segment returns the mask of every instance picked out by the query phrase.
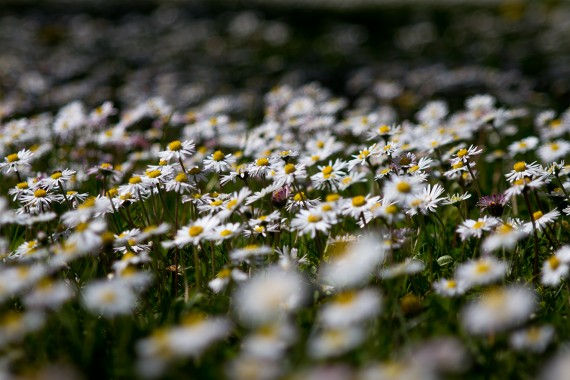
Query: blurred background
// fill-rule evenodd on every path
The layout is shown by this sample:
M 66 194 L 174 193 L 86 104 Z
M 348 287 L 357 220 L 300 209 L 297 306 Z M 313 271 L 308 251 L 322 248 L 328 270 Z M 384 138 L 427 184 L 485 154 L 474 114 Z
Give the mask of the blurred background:
M 444 99 L 461 105 L 466 97 L 479 93 L 492 93 L 500 102 L 511 105 L 533 105 L 561 110 L 567 108 L 570 94 L 570 2 L 560 1 L 478 0 L 238 0 L 215 1 L 195 0 L 162 1 L 154 0 L 1 0 L 0 8 L 0 116 L 18 115 L 55 110 L 76 99 L 94 107 L 110 99 L 120 107 L 130 106 L 154 96 L 160 96 L 176 107 L 190 107 L 211 96 L 231 96 L 251 103 L 253 109 L 265 92 L 280 84 L 300 85 L 315 80 L 351 101 L 366 102 L 371 98 L 390 99 L 404 109 L 412 109 L 429 99 Z

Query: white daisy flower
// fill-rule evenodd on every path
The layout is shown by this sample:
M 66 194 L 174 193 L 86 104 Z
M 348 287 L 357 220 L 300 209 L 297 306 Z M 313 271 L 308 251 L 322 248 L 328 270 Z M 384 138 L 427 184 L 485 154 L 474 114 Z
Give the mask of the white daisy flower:
M 485 215 L 485 216 L 476 220 L 469 219 L 464 221 L 457 229 L 457 232 L 460 236 L 462 240 L 466 240 L 467 238 L 475 236 L 480 239 L 484 231 L 490 231 L 494 227 L 499 224 L 498 219 Z
M 195 143 L 191 140 L 186 140 L 182 141 L 176 140 L 169 143 L 166 150 L 158 153 L 158 157 L 162 160 L 169 161 L 173 159 L 177 161 L 179 160 L 183 160 L 191 156 L 195 151 Z
M 539 353 L 544 352 L 554 337 L 555 331 L 551 325 L 545 325 L 541 326 L 533 326 L 526 329 L 514 332 L 510 335 L 509 342 L 512 348 L 518 351 L 527 351 Z
M 507 262 L 502 262 L 491 256 L 487 256 L 477 259 L 473 259 L 461 264 L 457 267 L 455 277 L 457 281 L 462 283 L 466 288 L 493 283 L 499 280 L 505 276 L 508 268 Z
M 496 333 L 516 326 L 527 320 L 536 308 L 536 295 L 533 291 L 523 286 L 510 286 L 508 287 L 491 289 L 484 292 L 479 299 L 470 302 L 462 311 L 462 324 L 469 333 L 477 335 Z

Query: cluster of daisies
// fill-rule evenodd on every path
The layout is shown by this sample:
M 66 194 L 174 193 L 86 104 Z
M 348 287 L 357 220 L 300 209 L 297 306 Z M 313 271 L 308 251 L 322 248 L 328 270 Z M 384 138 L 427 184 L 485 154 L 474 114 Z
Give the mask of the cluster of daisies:
M 568 308 L 564 286 L 570 270 L 570 244 L 566 235 L 570 184 L 564 160 L 570 152 L 570 110 L 559 114 L 549 110 L 531 116 L 526 110 L 501 108 L 491 95 L 478 95 L 467 99 L 464 109 L 452 113 L 444 101 L 429 101 L 409 120 L 396 122 L 397 108 L 388 102 L 379 108 L 364 104 L 354 107 L 315 83 L 296 88 L 281 85 L 265 95 L 264 120 L 253 126 L 239 116 L 239 105 L 225 97 L 213 98 L 195 108 L 179 110 L 157 97 L 120 112 L 110 101 L 90 111 L 81 102 L 72 102 L 53 114 L 3 120 L 1 126 L 0 240 L 0 301 L 0 351 L 7 353 L 17 347 L 29 351 L 29 340 L 47 335 L 71 309 L 80 316 L 77 334 L 99 334 L 82 325 L 101 318 L 110 322 L 98 327 L 119 334 L 113 327 L 119 321 L 136 325 L 139 332 L 124 336 L 126 360 L 133 376 L 159 378 L 185 366 L 236 379 L 271 379 L 289 376 L 320 378 L 330 371 L 360 378 L 401 378 L 434 379 L 467 371 L 470 363 L 488 365 L 475 347 L 491 346 L 540 355 L 554 346 L 557 331 L 564 340 L 567 330 L 549 321 L 560 308 Z M 2 368 L 8 373 L 21 370 L 22 358 L 7 356 Z M 427 326 L 438 324 L 441 317 L 450 324 L 443 337 Z M 223 365 L 205 369 L 209 357 Z

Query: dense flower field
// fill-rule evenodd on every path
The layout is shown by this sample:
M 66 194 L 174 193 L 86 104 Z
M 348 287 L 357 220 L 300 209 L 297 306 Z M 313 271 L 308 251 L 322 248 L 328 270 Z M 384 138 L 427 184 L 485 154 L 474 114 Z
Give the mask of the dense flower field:
M 224 81 L 216 82 L 216 91 L 175 78 L 162 89 L 166 96 L 150 96 L 133 77 L 126 79 L 117 95 L 83 77 L 75 92 L 64 92 L 53 77 L 28 70 L 19 86 L 6 85 L 17 76 L 5 77 L 6 95 L 0 102 L 0 353 L 2 378 L 104 378 L 359 379 L 522 378 L 565 379 L 569 374 L 570 246 L 570 167 L 564 163 L 570 153 L 570 108 L 548 107 L 523 81 L 481 67 L 451 72 L 433 68 L 378 80 L 367 70 L 356 71 L 347 84 L 360 96 L 338 94 L 320 83 L 274 84 L 271 89 L 221 95 Z M 493 83 L 496 93 L 463 94 L 464 101 L 436 96 L 426 83 L 444 87 L 468 80 Z M 288 25 L 257 20 L 265 29 L 265 43 L 285 47 L 291 32 Z M 251 21 L 233 21 L 234 35 L 244 33 Z M 155 19 L 166 28 L 174 16 L 163 11 Z M 93 106 L 89 91 L 111 97 Z

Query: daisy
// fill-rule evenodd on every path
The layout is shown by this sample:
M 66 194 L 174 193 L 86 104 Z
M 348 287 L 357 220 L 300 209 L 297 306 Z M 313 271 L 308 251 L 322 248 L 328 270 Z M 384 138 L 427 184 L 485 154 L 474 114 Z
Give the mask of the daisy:
M 265 272 L 259 273 L 253 278 L 239 287 L 234 298 L 234 304 L 240 318 L 244 323 L 258 325 L 279 320 L 294 311 L 302 305 L 307 295 L 305 289 L 304 283 L 301 278 L 296 272 L 290 271 L 283 271 L 276 267 L 271 267 Z
M 518 180 L 523 179 L 527 177 L 532 179 L 538 176 L 542 176 L 544 173 L 543 167 L 535 162 L 528 164 L 523 161 L 519 161 L 513 165 L 513 170 L 509 173 L 505 175 L 507 180 L 512 183 Z
M 544 352 L 554 337 L 555 331 L 551 325 L 545 325 L 541 326 L 533 326 L 526 329 L 514 332 L 510 335 L 509 342 L 512 348 L 518 351 L 527 351 L 539 353 Z
M 530 136 L 518 141 L 513 143 L 509 145 L 508 150 L 510 155 L 513 156 L 531 151 L 532 151 L 538 146 L 539 140 L 536 136 Z
M 564 140 L 555 140 L 557 141 L 550 142 L 540 146 L 537 150 L 537 153 L 543 162 L 548 163 L 555 161 L 566 156 L 570 151 L 570 143 Z
M 441 279 L 432 284 L 435 292 L 440 295 L 446 297 L 454 297 L 462 295 L 466 292 L 467 288 L 463 282 L 452 279 Z
M 536 295 L 533 291 L 523 286 L 510 286 L 508 287 L 491 289 L 486 291 L 482 294 L 481 298 L 470 302 L 462 311 L 462 324 L 469 333 L 477 335 L 494 333 L 514 327 L 527 320 L 536 308 Z
M 219 225 L 219 220 L 216 216 L 208 215 L 198 219 L 178 230 L 174 241 L 163 242 L 163 247 L 168 248 L 174 245 L 181 248 L 189 244 L 198 245 L 201 241 L 209 239 L 214 228 Z
M 232 154 L 224 154 L 221 150 L 218 150 L 203 160 L 204 170 L 210 170 L 219 173 L 229 171 L 231 167 L 236 161 Z
M 86 308 L 91 311 L 109 318 L 119 315 L 126 315 L 131 313 L 135 306 L 136 297 L 132 289 L 121 280 L 97 280 L 89 283 L 85 288 L 83 296 L 83 301 Z
M 417 177 L 401 176 L 392 176 L 385 184 L 383 189 L 385 201 L 395 201 L 407 206 L 409 203 L 421 189 L 420 184 L 421 180 Z
M 471 159 L 475 156 L 479 155 L 483 150 L 478 148 L 479 147 L 475 146 L 471 145 L 468 149 L 463 148 L 458 151 L 457 152 L 451 159 L 450 161 L 451 165 L 455 165 L 459 162 L 463 162 L 465 164 Z
M 220 317 L 207 318 L 201 315 L 191 314 L 183 319 L 180 325 L 167 327 L 156 330 L 148 337 L 138 341 L 135 347 L 138 356 L 138 360 L 136 364 L 139 374 L 144 377 L 158 377 L 166 368 L 171 361 L 182 358 L 199 356 L 209 347 L 216 342 L 225 338 L 231 332 L 231 324 L 227 319 Z
M 191 156 L 195 151 L 195 143 L 191 140 L 183 140 L 185 141 L 174 140 L 167 145 L 167 149 L 158 153 L 158 157 L 162 160 L 169 161 L 172 159 L 177 160 L 175 161 L 183 160 Z
M 252 259 L 259 258 L 272 254 L 273 254 L 273 249 L 270 247 L 262 245 L 249 245 L 242 248 L 236 249 L 229 253 L 229 258 L 235 262 L 240 263 L 246 261 L 246 262 Z
M 54 310 L 59 309 L 61 305 L 73 297 L 74 293 L 70 288 L 71 287 L 62 280 L 56 281 L 49 278 L 44 278 L 35 286 L 33 290 L 24 296 L 22 301 L 27 308 L 36 309 L 49 309 Z
M 463 193 L 465 194 L 461 194 L 457 193 L 452 195 L 448 195 L 442 202 L 442 205 L 452 205 L 466 200 L 470 198 L 471 196 L 472 195 L 467 192 Z
M 33 155 L 32 151 L 27 149 L 22 149 L 16 153 L 10 154 L 4 158 L 4 162 L 0 164 L 0 169 L 7 173 L 14 171 L 18 172 L 23 167 L 28 167 L 32 165 L 28 162 L 32 159 Z
M 381 305 L 381 298 L 378 292 L 372 289 L 365 289 L 358 291 L 344 291 L 334 296 L 332 301 L 323 306 L 320 311 L 319 319 L 326 328 L 338 328 L 361 323 L 364 321 L 374 318 L 380 313 Z
M 497 219 L 486 215 L 482 218 L 475 220 L 470 219 L 466 220 L 458 227 L 456 232 L 459 233 L 462 240 L 466 240 L 467 238 L 475 236 L 480 239 L 484 231 L 489 231 L 500 222 Z
M 339 182 L 338 189 L 342 191 L 346 190 L 347 189 L 354 184 L 359 183 L 366 182 L 366 177 L 367 177 L 366 173 L 362 172 L 360 172 L 352 171 L 343 177 L 339 178 Z
M 37 212 L 43 212 L 49 210 L 52 203 L 57 201 L 57 196 L 42 188 L 37 188 L 30 194 L 25 194 L 21 196 L 21 201 L 24 206 L 32 209 Z
M 225 289 L 229 285 L 232 280 L 238 282 L 244 281 L 249 278 L 247 274 L 236 268 L 232 269 L 228 268 L 224 268 L 217 274 L 215 279 L 212 280 L 207 284 L 214 293 L 218 293 Z
M 357 219 L 361 218 L 361 215 L 364 215 L 365 219 L 370 217 L 370 211 L 371 207 L 377 203 L 380 198 L 377 196 L 372 196 L 368 193 L 365 197 L 360 195 L 350 198 L 352 199 L 344 199 L 341 207 L 341 211 L 343 215 L 347 215 Z
M 354 166 L 358 165 L 367 165 L 368 160 L 372 157 L 374 157 L 380 154 L 383 149 L 375 143 L 367 148 L 360 150 L 358 155 L 353 155 L 353 160 L 348 162 L 348 169 L 350 172 Z
M 216 241 L 216 245 L 223 244 L 221 243 L 225 240 L 231 239 L 239 235 L 242 226 L 238 223 L 228 223 L 214 227 L 208 240 Z
M 274 177 L 273 176 L 275 184 L 279 184 L 278 187 L 281 187 L 285 185 L 292 185 L 296 179 L 298 180 L 306 178 L 306 172 L 305 165 L 299 164 L 288 163 L 278 170 Z
M 76 171 L 68 169 L 65 169 L 62 171 L 59 170 L 54 172 L 48 177 L 41 180 L 39 185 L 47 190 L 50 190 L 55 187 L 62 187 L 63 183 L 71 180 L 76 173 Z
M 491 256 L 487 256 L 477 259 L 473 259 L 461 264 L 457 267 L 455 277 L 457 281 L 462 283 L 467 289 L 475 286 L 489 284 L 499 280 L 505 276 L 508 268 L 507 262 L 502 262 Z
M 365 338 L 365 334 L 361 327 L 357 326 L 349 326 L 335 329 L 327 329 L 310 339 L 308 345 L 308 352 L 311 357 L 318 359 L 333 357 L 338 356 L 347 352 L 358 346 Z
M 555 209 L 545 214 L 541 211 L 537 211 L 533 213 L 531 217 L 534 222 L 534 227 L 532 221 L 524 224 L 523 229 L 526 233 L 531 233 L 535 227 L 537 231 L 541 231 L 546 228 L 547 225 L 552 223 L 560 216 L 560 212 Z
M 397 277 L 406 275 L 410 275 L 422 272 L 425 268 L 425 264 L 420 260 L 407 258 L 402 262 L 385 268 L 380 271 L 380 277 L 384 279 L 389 279 Z
M 327 219 L 318 209 L 311 209 L 309 210 L 301 210 L 295 217 L 291 222 L 291 227 L 296 230 L 303 234 L 310 234 L 311 238 L 315 238 L 317 231 L 320 231 L 326 234 L 330 226 L 330 225 Z
M 282 357 L 287 349 L 296 339 L 296 330 L 289 323 L 269 323 L 259 327 L 249 335 L 245 339 L 243 343 L 243 349 L 247 355 L 270 360 L 276 360 Z
M 544 186 L 547 182 L 547 177 L 538 177 L 534 179 L 530 180 L 527 176 L 511 183 L 511 187 L 507 189 L 504 193 L 507 198 L 510 198 L 522 194 L 524 190 L 531 189 L 538 189 Z
M 330 160 L 327 166 L 317 166 L 320 172 L 310 177 L 316 189 L 323 189 L 327 187 L 330 189 L 337 189 L 340 184 L 341 178 L 347 174 L 343 171 L 347 164 L 341 160 L 337 159 L 333 164 Z
M 193 185 L 189 183 L 188 178 L 186 174 L 181 171 L 172 178 L 165 182 L 165 188 L 166 192 L 174 192 L 179 194 L 183 194 L 188 193 L 197 189 Z
M 513 249 L 520 240 L 527 236 L 527 233 L 522 230 L 521 226 L 522 222 L 511 220 L 501 224 L 495 228 L 494 232 L 483 241 L 482 248 L 484 252 L 490 252 L 501 249 L 505 249 L 509 250 Z
M 253 177 L 264 176 L 271 170 L 272 170 L 275 163 L 274 158 L 262 157 L 257 159 L 247 167 L 247 171 L 249 175 Z
M 548 259 L 544 261 L 541 273 L 541 283 L 547 286 L 551 286 L 555 287 L 559 285 L 563 279 L 567 278 L 570 268 L 569 263 L 561 260 L 559 256 L 555 254 Z

